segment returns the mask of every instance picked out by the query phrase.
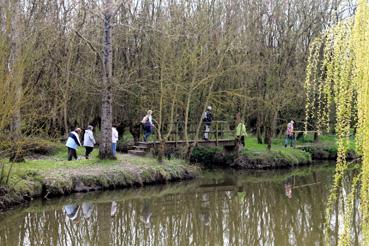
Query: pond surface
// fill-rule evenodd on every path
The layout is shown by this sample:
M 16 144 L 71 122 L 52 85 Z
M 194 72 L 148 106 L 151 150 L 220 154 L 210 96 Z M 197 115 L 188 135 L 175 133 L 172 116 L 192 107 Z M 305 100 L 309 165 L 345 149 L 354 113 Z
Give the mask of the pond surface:
M 193 181 L 166 185 L 116 191 L 76 194 L 69 197 L 44 201 L 39 200 L 32 202 L 29 207 L 9 211 L 0 215 L 0 246 L 28 245 L 181 245 L 325 245 L 324 222 L 327 199 L 334 171 L 334 164 L 323 164 L 322 165 L 289 170 L 251 172 L 247 171 L 210 171 L 205 173 L 203 177 Z M 342 209 L 339 201 L 335 210 L 335 219 L 329 224 L 332 231 L 329 244 L 335 245 L 342 222 Z M 359 233 L 354 231 L 355 245 L 359 244 Z

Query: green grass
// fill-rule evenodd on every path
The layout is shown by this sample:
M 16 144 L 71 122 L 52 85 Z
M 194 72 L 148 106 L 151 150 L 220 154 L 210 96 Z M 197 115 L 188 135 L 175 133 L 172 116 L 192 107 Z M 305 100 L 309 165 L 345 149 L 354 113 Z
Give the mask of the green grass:
M 270 151 L 265 144 L 258 144 L 256 137 L 250 136 L 246 138 L 246 145 L 245 149 L 241 151 L 241 157 L 245 158 L 238 158 L 236 153 L 224 153 L 223 149 L 219 147 L 198 147 L 193 149 L 191 158 L 191 162 L 198 162 L 210 167 L 221 166 L 227 167 L 228 166 L 234 166 L 237 168 L 253 168 L 250 166 L 259 166 L 259 168 L 266 167 L 274 168 L 283 167 L 288 167 L 303 164 L 311 163 L 311 154 L 302 150 L 289 147 L 285 149 L 283 139 L 275 139 Z
M 279 157 L 286 158 L 294 162 L 296 158 L 302 160 L 306 158 L 305 153 L 307 152 L 301 152 L 301 150 L 305 150 L 312 154 L 317 153 L 325 152 L 327 156 L 334 159 L 334 157 L 337 153 L 337 146 L 336 142 L 337 140 L 336 136 L 332 134 L 321 135 L 318 142 L 314 142 L 314 137 L 311 133 L 297 140 L 295 144 L 298 148 L 296 149 L 288 147 L 286 149 L 284 146 L 284 138 L 277 138 L 273 139 L 272 148 L 271 153 L 266 152 L 266 148 L 264 144 L 258 144 L 255 137 L 247 137 L 245 154 L 251 156 L 263 156 L 266 158 L 271 158 L 270 154 Z M 354 136 L 351 136 L 348 148 L 348 151 L 355 153 L 355 143 Z
M 284 145 L 284 139 L 278 138 L 273 139 L 271 150 L 268 150 L 265 144 L 258 144 L 256 137 L 250 136 L 246 138 L 246 148 L 242 151 L 242 155 L 252 160 L 263 160 L 267 161 L 274 162 L 281 160 L 284 160 L 289 163 L 295 165 L 302 163 L 311 162 L 311 155 L 305 151 L 289 147 L 286 148 Z
M 172 159 L 159 163 L 156 159 L 148 157 L 138 157 L 125 154 L 117 154 L 117 160 L 102 160 L 98 159 L 98 148 L 91 153 L 89 160 L 83 158 L 80 160 L 67 161 L 67 149 L 61 143 L 51 156 L 37 156 L 38 159 L 29 159 L 21 163 L 11 163 L 6 159 L 2 159 L 1 163 L 5 164 L 6 171 L 12 168 L 10 179 L 8 183 L 4 186 L 8 191 L 7 197 L 0 197 L 0 208 L 7 204 L 17 201 L 22 201 L 24 195 L 32 197 L 41 195 L 42 187 L 46 185 L 47 189 L 53 194 L 58 195 L 71 192 L 75 189 L 76 185 L 81 182 L 85 185 L 90 186 L 100 186 L 105 188 L 130 186 L 137 183 L 142 185 L 146 183 L 161 182 L 192 177 L 198 175 L 200 170 L 195 166 L 188 165 L 184 160 Z M 84 148 L 79 148 L 78 153 L 81 157 L 84 152 Z

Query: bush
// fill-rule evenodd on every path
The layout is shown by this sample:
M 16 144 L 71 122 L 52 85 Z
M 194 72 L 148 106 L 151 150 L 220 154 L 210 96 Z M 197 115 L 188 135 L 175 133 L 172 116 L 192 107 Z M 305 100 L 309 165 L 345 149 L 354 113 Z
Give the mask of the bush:
M 225 153 L 222 148 L 218 147 L 195 147 L 192 151 L 191 153 L 190 162 L 195 163 L 199 163 L 204 164 L 204 165 L 209 167 L 222 166 L 230 166 L 233 162 L 235 158 L 235 155 L 230 153 Z
M 132 135 L 128 132 L 125 132 L 123 136 L 118 140 L 117 145 L 117 151 L 125 153 L 128 153 L 128 150 L 133 148 L 134 144 Z
M 0 138 L 0 155 L 4 157 L 11 157 L 15 155 L 24 156 L 36 154 L 45 155 L 51 155 L 56 153 L 58 149 L 59 145 L 56 143 L 49 140 L 42 139 L 38 138 L 23 138 L 16 141 L 12 141 L 11 139 L 2 137 L 4 138 Z

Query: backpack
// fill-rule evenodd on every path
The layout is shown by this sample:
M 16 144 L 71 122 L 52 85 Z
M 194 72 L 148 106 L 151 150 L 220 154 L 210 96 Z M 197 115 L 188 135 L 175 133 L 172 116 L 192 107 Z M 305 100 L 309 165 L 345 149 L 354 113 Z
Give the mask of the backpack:
M 144 116 L 141 122 L 142 124 L 146 124 L 148 121 L 148 116 L 146 116 L 148 115 Z

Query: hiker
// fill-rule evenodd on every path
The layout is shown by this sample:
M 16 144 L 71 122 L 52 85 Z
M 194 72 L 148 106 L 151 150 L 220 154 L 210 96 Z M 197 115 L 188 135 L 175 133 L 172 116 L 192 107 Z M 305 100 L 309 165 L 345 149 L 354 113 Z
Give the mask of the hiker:
M 80 128 L 76 128 L 74 131 L 70 132 L 70 133 L 67 140 L 66 145 L 68 149 L 68 161 L 71 161 L 73 158 L 77 160 L 77 154 L 76 149 L 77 151 L 78 146 L 81 146 L 81 143 L 79 139 L 79 134 L 80 134 L 82 130 Z
M 208 106 L 206 111 L 204 113 L 203 117 L 203 121 L 205 125 L 205 130 L 203 139 L 206 141 L 208 141 L 209 137 L 210 128 L 213 118 L 212 112 L 212 107 L 210 106 Z
M 246 145 L 246 135 L 247 137 L 246 127 L 242 120 L 239 120 L 239 122 L 236 128 L 236 139 L 239 151 L 243 149 Z
M 144 142 L 147 142 L 148 137 L 152 134 L 153 128 L 155 127 L 153 123 L 152 114 L 152 110 L 148 110 L 146 116 L 142 119 L 141 123 L 143 124 L 144 134 Z
M 113 157 L 117 158 L 116 157 L 116 152 L 117 144 L 119 136 L 117 129 L 116 130 L 117 125 L 115 124 L 113 124 L 112 129 L 112 153 Z
M 84 136 L 83 146 L 84 146 L 86 150 L 85 154 L 85 158 L 88 159 L 89 159 L 89 154 L 93 151 L 94 145 L 96 142 L 93 135 L 93 126 L 89 125 L 85 131 Z
M 287 125 L 286 135 L 285 142 L 285 148 L 290 142 L 290 146 L 293 147 L 294 141 L 294 122 L 292 119 Z

